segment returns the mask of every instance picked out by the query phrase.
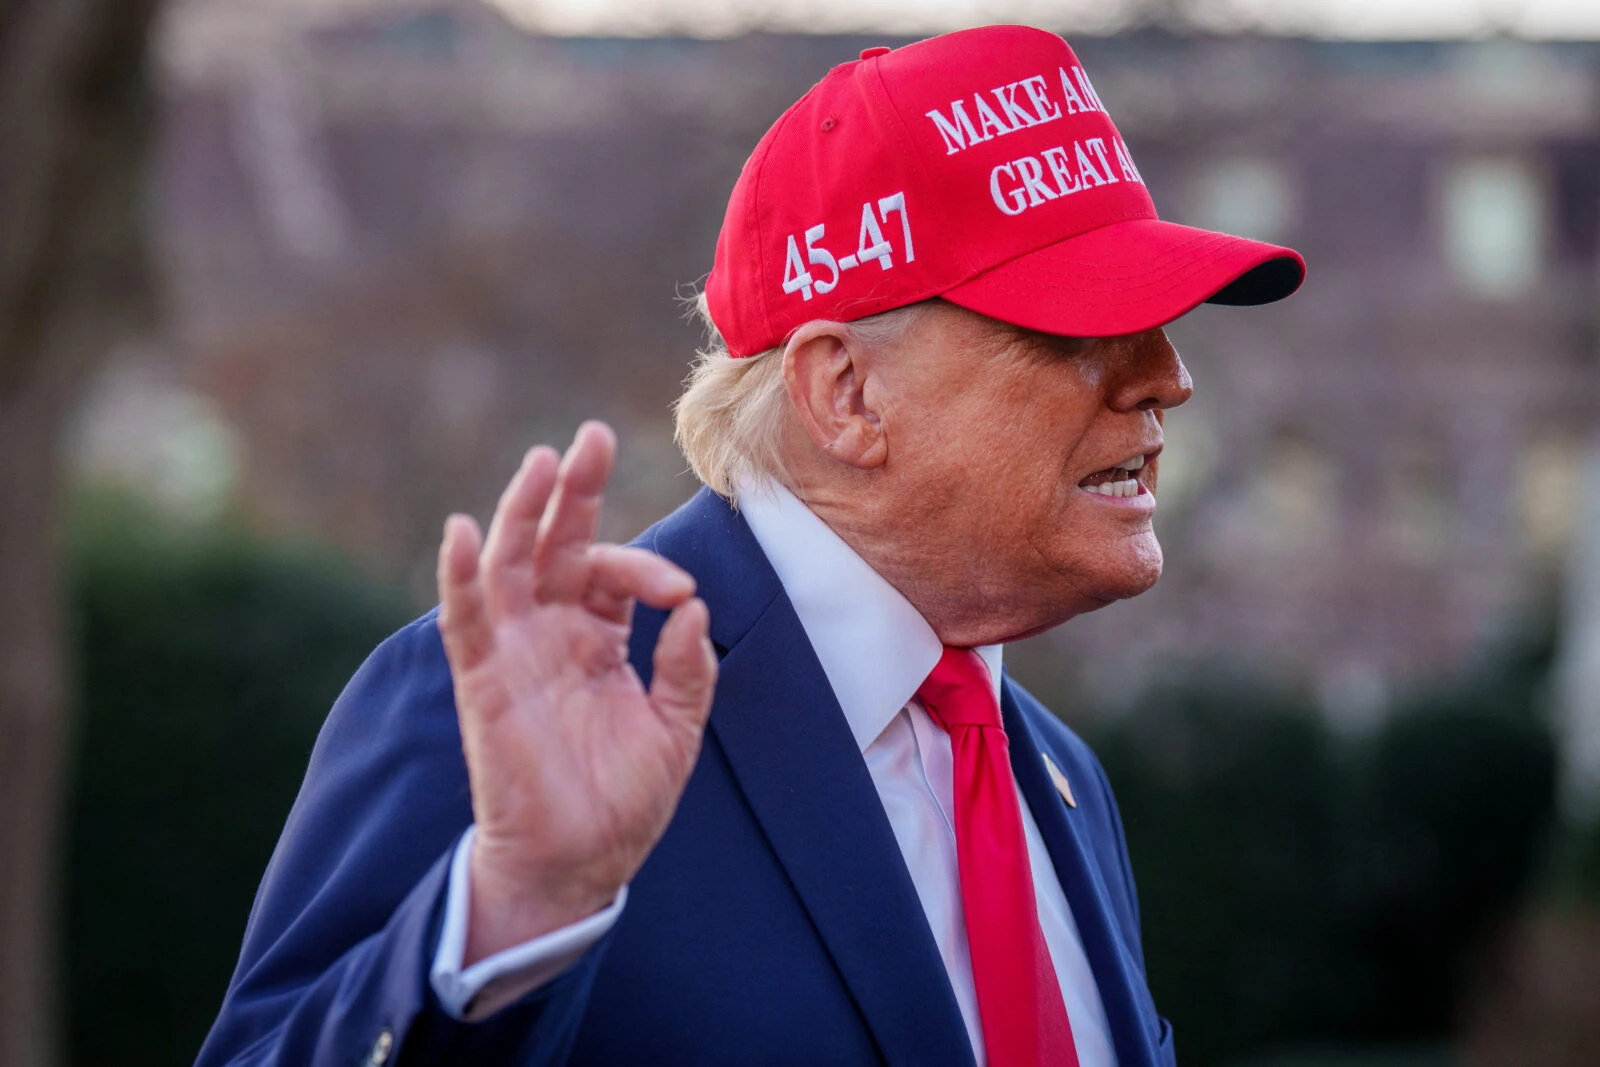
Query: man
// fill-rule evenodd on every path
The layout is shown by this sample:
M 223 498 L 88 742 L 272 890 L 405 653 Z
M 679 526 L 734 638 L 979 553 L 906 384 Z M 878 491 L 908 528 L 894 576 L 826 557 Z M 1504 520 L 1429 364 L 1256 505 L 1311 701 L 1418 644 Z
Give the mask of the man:
M 564 458 L 536 447 L 503 493 L 486 537 L 464 516 L 447 522 L 439 562 L 440 609 L 383 643 L 332 710 L 252 913 L 243 955 L 201 1064 L 991 1064 L 1171 1065 L 1173 1037 L 1147 992 L 1133 883 L 1111 790 L 1089 749 L 1001 671 L 1001 645 L 1150 587 L 1162 565 L 1152 526 L 1163 411 L 1188 399 L 1191 380 L 1160 327 L 1203 301 L 1259 304 L 1293 292 L 1305 269 L 1294 251 L 1158 222 L 1138 170 L 1080 64 L 1061 38 L 1023 27 L 989 27 L 867 53 L 829 73 L 762 138 L 735 187 L 703 301 L 714 335 L 678 408 L 679 440 L 706 489 L 627 548 L 591 543 L 616 444 L 608 428 L 587 423 Z

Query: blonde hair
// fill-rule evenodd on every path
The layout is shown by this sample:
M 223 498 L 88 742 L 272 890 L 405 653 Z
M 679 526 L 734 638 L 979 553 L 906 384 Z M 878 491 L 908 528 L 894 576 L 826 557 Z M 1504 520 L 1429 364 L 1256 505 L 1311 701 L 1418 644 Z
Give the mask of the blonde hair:
M 748 357 L 734 357 L 711 317 L 704 292 L 693 297 L 692 313 L 707 330 L 707 342 L 698 350 L 684 391 L 674 405 L 676 441 L 696 476 L 713 491 L 731 500 L 737 480 L 770 477 L 789 487 L 794 486 L 783 448 L 784 429 L 789 413 L 783 370 L 785 344 Z M 896 342 L 927 309 L 926 301 L 858 320 L 847 327 L 864 345 L 875 346 Z

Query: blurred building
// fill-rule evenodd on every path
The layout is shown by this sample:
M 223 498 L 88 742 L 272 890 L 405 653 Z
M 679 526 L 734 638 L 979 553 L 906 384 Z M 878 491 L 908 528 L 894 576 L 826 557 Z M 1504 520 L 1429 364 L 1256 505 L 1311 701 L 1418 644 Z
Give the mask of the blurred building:
M 166 129 L 152 204 L 167 270 L 170 332 L 160 345 L 119 358 L 85 426 L 124 425 L 134 396 L 164 465 L 130 463 L 133 429 L 86 450 L 91 467 L 168 471 L 271 531 L 329 539 L 427 591 L 440 521 L 450 508 L 485 512 L 528 443 L 562 440 L 585 415 L 617 423 L 625 446 L 608 533 L 627 537 L 693 491 L 671 442 L 670 406 L 697 338 L 677 299 L 705 275 L 728 191 L 748 150 L 777 114 L 828 68 L 880 39 L 756 36 L 724 41 L 554 39 L 529 36 L 475 0 L 434 3 L 177 6 L 167 29 Z M 1343 722 L 1372 717 L 1407 680 L 1467 664 L 1551 598 L 1576 525 L 1581 444 L 1600 422 L 1595 320 L 1600 209 L 1600 47 L 1496 40 L 1442 44 L 1361 44 L 1145 33 L 1075 41 L 1167 218 L 1295 244 L 1312 264 L 1305 292 L 1271 309 L 1202 309 L 1172 331 L 1199 384 L 1194 401 L 1170 417 L 1160 520 L 1169 571 L 1152 593 L 1073 623 L 1017 652 L 1020 661 L 1111 702 L 1130 699 L 1167 663 L 1220 657 L 1307 683 Z

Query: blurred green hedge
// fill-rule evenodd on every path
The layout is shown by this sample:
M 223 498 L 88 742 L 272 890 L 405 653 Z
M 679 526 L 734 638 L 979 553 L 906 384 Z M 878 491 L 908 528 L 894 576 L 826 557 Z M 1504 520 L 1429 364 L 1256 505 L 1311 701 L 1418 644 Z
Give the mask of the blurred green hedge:
M 1166 684 L 1093 740 L 1117 792 L 1140 893 L 1148 970 L 1157 1003 L 1172 1017 L 1184 1065 L 1314 1062 L 1448 1062 L 1448 1044 L 1474 979 L 1487 966 L 1495 934 L 1513 917 L 1545 857 L 1554 825 L 1556 759 L 1553 738 L 1539 711 L 1548 646 L 1504 655 L 1458 683 L 1404 700 L 1373 734 L 1352 738 L 1331 735 L 1307 701 L 1258 681 L 1210 673 Z
M 1174 1020 L 1184 1067 L 1233 1064 L 1323 1042 L 1431 1042 L 1446 1036 L 1486 937 L 1515 906 L 1549 832 L 1554 780 L 1553 743 L 1536 710 L 1548 648 L 1535 644 L 1454 687 L 1408 701 L 1375 734 L 1354 740 L 1331 736 L 1301 698 L 1212 668 L 1160 688 L 1093 738 L 1119 796 L 1140 888 L 1150 977 L 1160 1006 Z M 410 614 L 401 597 L 326 555 L 264 544 L 226 529 L 179 527 L 157 521 L 123 500 L 86 498 L 72 520 L 71 585 L 77 631 L 78 740 L 66 850 L 65 971 L 69 1062 L 137 1067 L 191 1063 L 230 976 L 255 888 L 294 796 L 319 724 L 350 674 L 375 644 Z
M 352 672 L 381 639 L 406 620 L 402 599 L 316 551 L 271 546 L 221 528 L 189 529 L 159 522 L 130 501 L 96 495 L 77 502 L 70 529 L 70 584 L 76 633 L 77 733 L 66 837 L 64 923 L 67 1046 L 71 1064 L 167 1067 L 192 1062 L 229 980 L 254 892 L 296 792 L 321 721 Z

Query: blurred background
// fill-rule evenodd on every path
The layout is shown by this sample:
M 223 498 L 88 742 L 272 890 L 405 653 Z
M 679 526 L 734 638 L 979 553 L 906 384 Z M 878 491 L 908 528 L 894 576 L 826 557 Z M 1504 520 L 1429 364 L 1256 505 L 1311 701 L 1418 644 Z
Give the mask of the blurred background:
M 1150 981 L 1188 1067 L 1596 1064 L 1600 1055 L 1600 6 L 1591 1 L 923 0 L 12 0 L 0 12 L 0 1065 L 189 1063 L 220 1002 L 256 886 L 329 703 L 378 639 L 431 604 L 434 549 L 447 510 L 487 511 L 527 445 L 564 442 L 584 416 L 610 419 L 623 443 L 605 533 L 624 540 L 693 493 L 668 415 L 698 338 L 680 304 L 708 270 L 726 196 L 753 143 L 789 102 L 860 48 L 988 21 L 1026 21 L 1070 36 L 1168 218 L 1294 244 L 1312 265 L 1303 293 L 1269 309 L 1202 309 L 1171 329 L 1199 388 L 1169 420 L 1158 523 L 1169 564 L 1156 589 L 1008 651 L 1010 669 L 1097 746 L 1119 795 L 1141 890 Z

